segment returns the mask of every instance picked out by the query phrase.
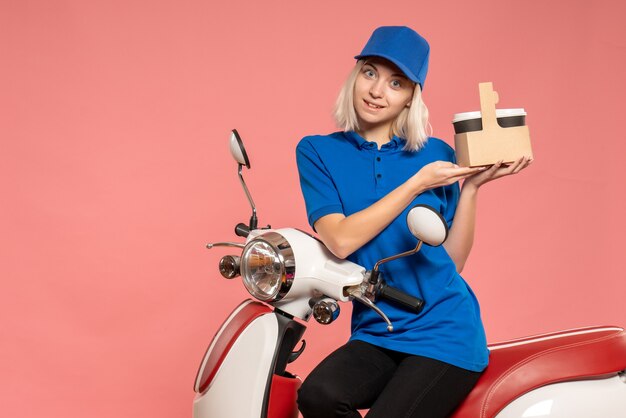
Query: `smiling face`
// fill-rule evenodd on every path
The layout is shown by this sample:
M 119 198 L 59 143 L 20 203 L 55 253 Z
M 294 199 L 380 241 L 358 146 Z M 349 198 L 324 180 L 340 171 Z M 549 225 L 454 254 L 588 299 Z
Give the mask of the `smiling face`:
M 385 130 L 389 132 L 391 126 L 396 118 L 405 108 L 410 106 L 415 86 L 394 64 L 382 58 L 372 57 L 367 59 L 356 79 L 354 90 L 354 105 L 360 128 L 367 131 L 375 130 L 379 132 Z

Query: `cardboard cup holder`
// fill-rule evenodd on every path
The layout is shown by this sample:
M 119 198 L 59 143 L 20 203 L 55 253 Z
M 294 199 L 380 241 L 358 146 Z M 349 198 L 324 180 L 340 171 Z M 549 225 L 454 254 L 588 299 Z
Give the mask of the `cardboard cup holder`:
M 533 157 L 528 128 L 525 124 L 526 112 L 522 109 L 496 109 L 495 105 L 499 102 L 498 94 L 493 89 L 492 82 L 479 84 L 481 111 L 456 114 L 453 121 L 455 132 L 455 143 L 457 162 L 460 166 L 468 166 L 473 167 L 491 165 L 501 160 L 505 163 L 511 163 L 524 156 Z

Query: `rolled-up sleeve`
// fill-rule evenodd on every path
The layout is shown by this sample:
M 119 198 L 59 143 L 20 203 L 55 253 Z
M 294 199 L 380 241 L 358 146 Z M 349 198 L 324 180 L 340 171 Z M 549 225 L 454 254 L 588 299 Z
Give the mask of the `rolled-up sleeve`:
M 315 222 L 325 215 L 336 213 L 344 213 L 342 204 L 336 187 L 331 176 L 320 157 L 309 140 L 305 137 L 300 142 L 296 148 L 296 158 L 299 174 L 301 189 L 305 202 L 309 224 L 314 228 Z

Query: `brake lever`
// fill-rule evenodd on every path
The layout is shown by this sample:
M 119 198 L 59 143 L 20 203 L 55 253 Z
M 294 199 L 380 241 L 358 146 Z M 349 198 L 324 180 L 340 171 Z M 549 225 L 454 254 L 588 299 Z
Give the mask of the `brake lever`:
M 214 247 L 220 246 L 229 247 L 234 247 L 243 249 L 245 246 L 245 244 L 233 242 L 217 242 L 215 243 L 207 243 L 206 246 L 207 249 L 211 249 Z
M 387 330 L 392 333 L 393 329 L 393 325 L 387 316 L 370 300 L 364 296 L 360 288 L 353 287 L 348 290 L 348 295 L 353 299 L 355 299 L 369 307 L 382 317 L 382 318 L 387 324 Z

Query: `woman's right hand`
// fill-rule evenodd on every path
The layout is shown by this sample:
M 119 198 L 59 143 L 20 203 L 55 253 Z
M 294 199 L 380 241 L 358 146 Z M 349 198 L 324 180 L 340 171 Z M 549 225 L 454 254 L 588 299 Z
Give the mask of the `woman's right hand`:
M 414 175 L 409 180 L 416 195 L 421 193 L 426 190 L 449 185 L 482 171 L 488 167 L 461 167 L 451 162 L 443 161 L 435 161 L 424 166 Z

